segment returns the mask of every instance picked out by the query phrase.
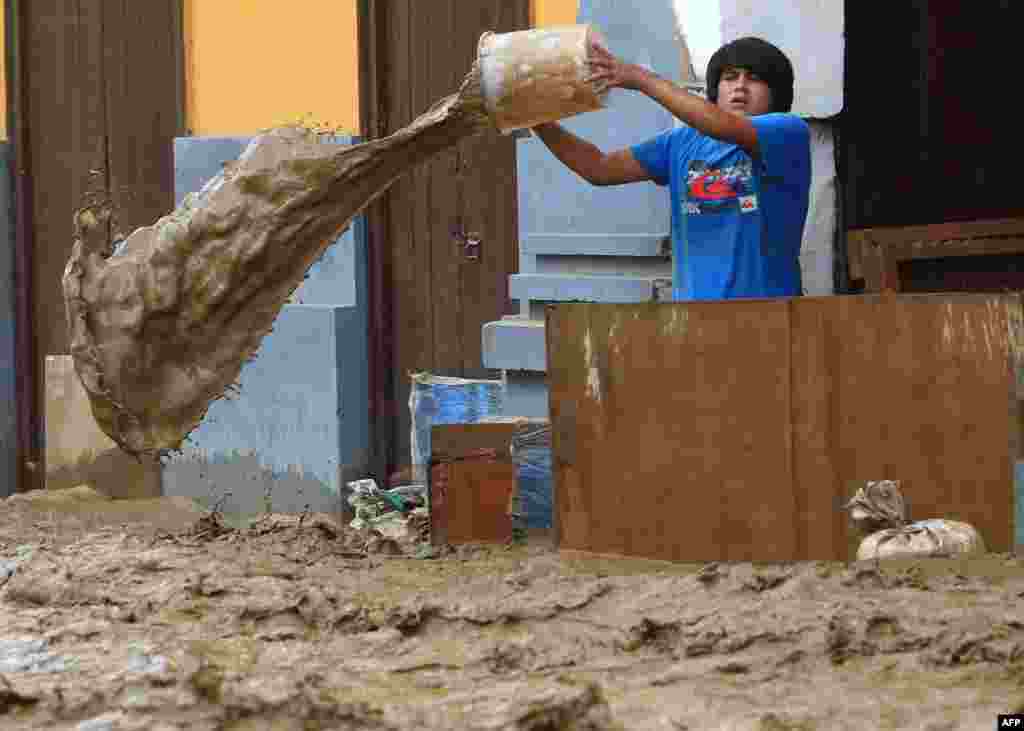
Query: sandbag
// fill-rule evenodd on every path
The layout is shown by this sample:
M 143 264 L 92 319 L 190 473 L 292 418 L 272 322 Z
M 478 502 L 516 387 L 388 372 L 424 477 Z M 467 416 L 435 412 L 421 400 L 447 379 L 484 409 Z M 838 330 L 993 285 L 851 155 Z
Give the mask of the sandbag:
M 900 528 L 886 529 L 873 533 L 862 540 L 857 552 L 857 561 L 865 560 L 915 556 L 926 557 L 951 556 L 969 554 L 983 554 L 987 552 L 985 544 L 979 533 L 971 525 L 958 521 L 939 519 L 931 519 L 917 522 Z
M 987 549 L 981 535 L 970 524 L 946 519 L 930 519 L 909 523 L 907 513 L 907 507 L 899 481 L 893 480 L 867 481 L 843 507 L 850 515 L 854 528 L 866 536 L 857 548 L 857 560 L 865 560 L 898 557 L 931 557 L 986 553 Z

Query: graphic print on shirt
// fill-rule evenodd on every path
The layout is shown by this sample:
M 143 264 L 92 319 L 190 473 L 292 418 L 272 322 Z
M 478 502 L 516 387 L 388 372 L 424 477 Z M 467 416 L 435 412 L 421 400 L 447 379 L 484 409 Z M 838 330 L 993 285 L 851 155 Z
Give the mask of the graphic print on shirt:
M 729 212 L 734 211 L 749 213 L 758 210 L 758 202 L 754 184 L 752 164 L 749 160 L 742 160 L 730 166 L 720 168 L 712 167 L 700 159 L 689 162 L 687 175 L 686 198 L 683 202 L 683 210 L 690 215 L 697 215 Z

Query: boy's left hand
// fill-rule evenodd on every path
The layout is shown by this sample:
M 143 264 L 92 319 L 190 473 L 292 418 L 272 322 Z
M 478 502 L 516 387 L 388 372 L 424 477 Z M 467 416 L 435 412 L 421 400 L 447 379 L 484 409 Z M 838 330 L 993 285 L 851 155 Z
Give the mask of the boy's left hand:
M 601 43 L 593 42 L 591 46 L 589 65 L 590 72 L 586 80 L 595 84 L 599 92 L 613 88 L 638 89 L 642 79 L 643 70 L 635 65 L 625 63 L 616 57 L 605 47 Z

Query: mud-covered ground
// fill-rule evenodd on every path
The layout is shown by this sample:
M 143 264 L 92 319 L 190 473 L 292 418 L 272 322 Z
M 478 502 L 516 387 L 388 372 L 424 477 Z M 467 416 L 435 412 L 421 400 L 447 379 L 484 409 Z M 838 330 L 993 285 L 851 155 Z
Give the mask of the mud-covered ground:
M 0 728 L 107 730 L 531 729 L 537 731 L 568 729 L 993 729 L 997 713 L 1024 709 L 1024 566 L 1007 554 L 969 562 L 942 560 L 885 564 L 691 565 L 560 556 L 544 544 L 462 549 L 432 558 L 413 558 L 414 544 L 399 545 L 341 529 L 326 516 L 275 516 L 236 529 L 210 520 L 188 500 L 108 501 L 78 489 L 0 501 Z

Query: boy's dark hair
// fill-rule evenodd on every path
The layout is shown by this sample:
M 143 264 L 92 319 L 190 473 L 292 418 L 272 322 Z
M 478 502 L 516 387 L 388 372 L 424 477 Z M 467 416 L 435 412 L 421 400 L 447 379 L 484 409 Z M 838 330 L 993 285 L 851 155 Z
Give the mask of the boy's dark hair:
M 717 103 L 718 87 L 722 72 L 727 65 L 746 69 L 761 76 L 772 90 L 773 112 L 789 112 L 792 107 L 794 92 L 794 74 L 792 64 L 783 52 L 771 43 L 755 37 L 745 37 L 728 43 L 715 52 L 709 61 L 706 78 L 707 84 L 707 96 L 712 103 Z

